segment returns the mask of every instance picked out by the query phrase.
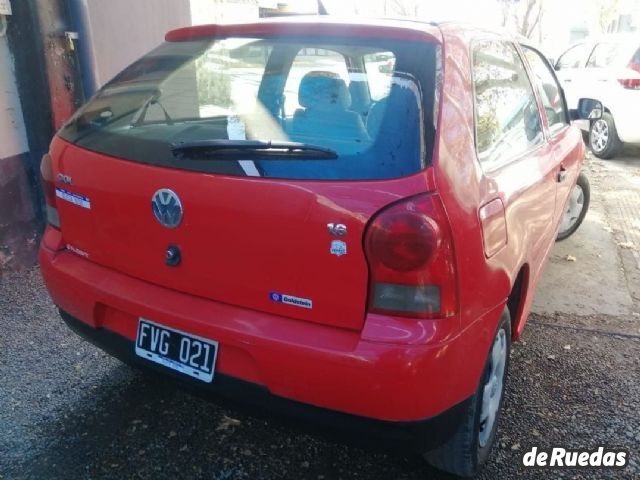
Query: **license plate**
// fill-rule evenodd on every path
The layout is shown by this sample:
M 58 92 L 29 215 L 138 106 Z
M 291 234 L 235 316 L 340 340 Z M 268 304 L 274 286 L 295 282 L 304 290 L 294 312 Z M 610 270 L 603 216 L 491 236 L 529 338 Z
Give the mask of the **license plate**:
M 218 342 L 193 335 L 167 327 L 145 319 L 140 318 L 138 327 L 135 351 L 138 356 L 172 369 L 207 383 L 212 382 L 218 347 Z

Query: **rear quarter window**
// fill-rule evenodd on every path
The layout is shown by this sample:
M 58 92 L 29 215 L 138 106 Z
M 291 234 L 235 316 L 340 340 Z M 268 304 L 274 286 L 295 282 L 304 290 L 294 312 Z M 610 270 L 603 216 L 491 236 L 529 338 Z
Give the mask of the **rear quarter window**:
M 478 157 L 481 163 L 489 167 L 498 166 L 525 153 L 544 142 L 541 119 L 533 89 L 521 59 L 514 45 L 508 42 L 490 40 L 474 42 L 472 72 L 474 85 L 476 145 Z

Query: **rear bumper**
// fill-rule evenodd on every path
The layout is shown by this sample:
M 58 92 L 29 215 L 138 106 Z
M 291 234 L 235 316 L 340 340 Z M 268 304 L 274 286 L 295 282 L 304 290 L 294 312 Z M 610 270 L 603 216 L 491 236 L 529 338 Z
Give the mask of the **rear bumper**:
M 134 367 L 152 371 L 171 377 L 178 383 L 197 394 L 230 400 L 235 402 L 239 401 L 246 406 L 269 410 L 289 418 L 306 420 L 312 425 L 344 431 L 365 442 L 394 448 L 409 449 L 421 452 L 437 446 L 450 437 L 463 419 L 468 406 L 469 398 L 433 418 L 410 422 L 394 422 L 371 419 L 320 408 L 287 399 L 271 394 L 267 388 L 226 375 L 216 373 L 213 383 L 203 383 L 144 360 L 134 354 L 134 342 L 105 328 L 96 329 L 60 310 L 60 314 L 67 325 L 76 333 L 113 356 Z
M 143 317 L 173 328 L 218 341 L 220 345 L 212 388 L 216 390 L 220 378 L 234 379 L 254 386 L 274 396 L 354 416 L 395 423 L 429 422 L 470 398 L 476 390 L 502 306 L 496 307 L 463 330 L 442 340 L 421 323 L 407 319 L 386 321 L 369 316 L 362 331 L 349 330 L 276 316 L 184 294 L 139 280 L 93 263 L 62 248 L 50 228 L 45 235 L 40 251 L 40 268 L 53 301 L 82 333 L 104 349 L 109 350 L 108 342 L 120 345 L 112 354 L 137 364 L 133 349 L 139 317 Z

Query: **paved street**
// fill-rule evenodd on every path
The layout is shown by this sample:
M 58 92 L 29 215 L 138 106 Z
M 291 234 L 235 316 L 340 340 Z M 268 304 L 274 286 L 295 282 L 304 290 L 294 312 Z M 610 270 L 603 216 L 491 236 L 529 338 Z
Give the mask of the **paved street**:
M 338 435 L 321 434 L 287 420 L 251 412 L 234 405 L 219 406 L 183 392 L 159 378 L 149 378 L 111 358 L 72 334 L 61 322 L 44 289 L 37 269 L 0 278 L 0 479 L 53 479 L 198 478 L 213 480 L 258 479 L 418 479 L 445 478 L 427 467 L 419 458 L 362 447 L 353 440 L 343 443 Z M 593 448 L 602 445 L 629 448 L 632 462 L 624 471 L 553 470 L 551 477 L 583 479 L 618 478 L 640 478 L 640 204 L 640 150 L 628 150 L 623 159 L 607 162 L 590 159 L 588 169 L 592 187 L 592 209 L 577 235 L 555 247 L 522 342 L 514 346 L 505 412 L 496 450 L 479 479 L 540 478 L 544 472 L 520 468 L 521 455 L 533 445 Z

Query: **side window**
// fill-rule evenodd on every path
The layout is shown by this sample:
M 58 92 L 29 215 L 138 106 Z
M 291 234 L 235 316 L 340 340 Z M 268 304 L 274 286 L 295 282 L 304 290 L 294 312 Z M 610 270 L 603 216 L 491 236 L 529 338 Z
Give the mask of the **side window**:
M 567 116 L 567 111 L 561 89 L 553 73 L 547 63 L 539 52 L 526 46 L 522 46 L 526 58 L 530 65 L 536 86 L 542 99 L 550 130 L 552 133 L 561 129 L 569 123 Z
M 561 56 L 558 60 L 557 65 L 558 69 L 576 68 L 580 68 L 584 64 L 584 60 L 587 54 L 587 46 L 584 44 L 580 44 L 572 47 L 564 53 Z
M 499 164 L 523 154 L 544 141 L 540 114 L 532 87 L 521 59 L 516 49 L 511 43 L 496 41 L 484 41 L 476 43 L 473 53 L 473 70 L 476 116 L 476 144 L 479 160 L 483 163 Z
M 615 59 L 618 53 L 618 45 L 614 43 L 601 43 L 596 45 L 587 62 L 587 68 L 602 68 L 610 66 Z
M 295 113 L 301 107 L 298 101 L 299 88 L 302 80 L 308 73 L 321 71 L 324 72 L 330 72 L 345 81 L 346 85 L 349 86 L 349 76 L 345 57 L 341 54 L 335 51 L 318 48 L 303 48 L 298 53 L 289 72 L 285 87 L 285 116 L 292 117 Z

